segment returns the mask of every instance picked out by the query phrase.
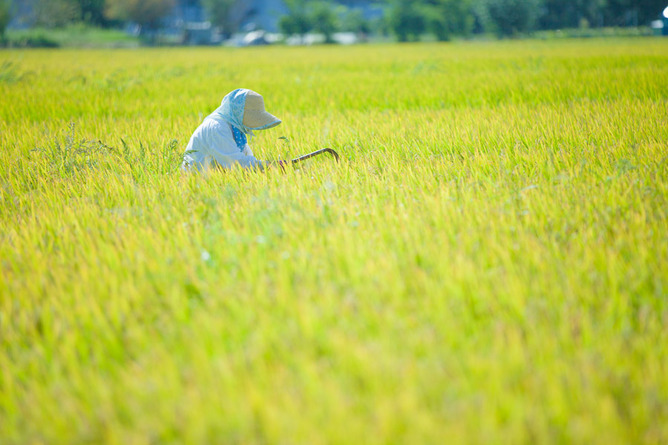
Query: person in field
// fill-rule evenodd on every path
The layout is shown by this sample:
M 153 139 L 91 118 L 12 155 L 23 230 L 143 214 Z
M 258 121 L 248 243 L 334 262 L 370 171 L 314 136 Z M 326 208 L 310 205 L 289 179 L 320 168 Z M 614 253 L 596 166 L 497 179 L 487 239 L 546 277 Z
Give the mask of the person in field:
M 236 89 L 224 97 L 220 106 L 203 121 L 192 135 L 186 148 L 182 166 L 183 170 L 206 170 L 212 168 L 218 168 L 229 169 L 234 167 L 253 168 L 263 170 L 273 163 L 259 160 L 254 156 L 247 140 L 253 136 L 253 131 L 269 129 L 278 125 L 283 121 L 266 111 L 263 98 L 260 94 L 248 89 Z M 274 163 L 283 168 L 284 161 Z

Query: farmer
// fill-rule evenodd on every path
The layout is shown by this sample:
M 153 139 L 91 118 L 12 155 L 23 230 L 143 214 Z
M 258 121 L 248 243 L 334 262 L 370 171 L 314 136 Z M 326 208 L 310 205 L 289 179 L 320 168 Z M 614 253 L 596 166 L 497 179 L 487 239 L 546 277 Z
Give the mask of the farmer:
M 222 101 L 221 106 L 208 116 L 204 120 L 191 136 L 185 152 L 182 166 L 183 170 L 205 170 L 213 167 L 227 169 L 237 166 L 245 168 L 257 168 L 263 170 L 272 163 L 265 161 L 261 161 L 255 158 L 248 143 L 248 136 L 253 137 L 253 130 L 264 130 L 280 124 L 281 120 L 266 111 L 262 96 L 252 90 L 244 89 L 236 89 L 225 96 Z M 283 169 L 284 161 L 277 161 L 278 165 Z

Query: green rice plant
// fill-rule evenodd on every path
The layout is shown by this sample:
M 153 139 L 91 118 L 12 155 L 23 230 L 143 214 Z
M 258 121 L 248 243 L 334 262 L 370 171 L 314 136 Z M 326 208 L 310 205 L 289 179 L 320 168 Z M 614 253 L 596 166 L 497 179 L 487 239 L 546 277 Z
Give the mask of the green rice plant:
M 57 137 L 42 147 L 36 147 L 32 150 L 38 153 L 43 157 L 51 171 L 51 175 L 63 176 L 72 175 L 83 169 L 96 167 L 97 161 L 97 154 L 105 147 L 92 141 L 88 141 L 84 139 L 77 139 L 76 133 L 75 124 L 71 123 L 67 134 L 62 142 Z
M 4 61 L 0 67 L 0 82 L 5 83 L 13 83 L 21 79 L 21 74 L 17 73 L 18 69 L 16 65 L 9 61 Z
M 29 74 L 0 83 L 0 440 L 4 443 L 499 443 L 665 443 L 668 439 L 668 308 L 667 303 L 668 213 L 668 42 L 636 38 L 303 48 L 225 48 L 0 52 L 0 64 Z M 284 123 L 251 139 L 254 154 L 263 159 L 289 159 L 328 145 L 343 155 L 341 164 L 318 157 L 287 171 L 182 173 L 181 157 L 192 132 L 228 91 L 238 86 L 256 89 Z

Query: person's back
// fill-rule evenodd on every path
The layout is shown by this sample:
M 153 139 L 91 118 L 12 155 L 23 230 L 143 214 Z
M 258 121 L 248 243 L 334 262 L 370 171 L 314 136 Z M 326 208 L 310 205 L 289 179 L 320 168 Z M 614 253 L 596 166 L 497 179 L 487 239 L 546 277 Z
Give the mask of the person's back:
M 221 122 L 207 117 L 193 134 L 186 148 L 184 159 L 184 166 L 193 167 L 201 170 L 213 167 L 230 168 L 236 165 L 244 168 L 253 167 L 263 168 L 265 163 L 256 159 L 246 141 L 238 145 L 233 135 L 231 124 Z
M 204 170 L 212 167 L 221 168 L 230 168 L 237 166 L 244 168 L 257 168 L 264 169 L 269 163 L 257 159 L 253 154 L 249 145 L 247 136 L 252 136 L 252 131 L 272 128 L 282 121 L 265 111 L 263 97 L 248 89 L 237 89 L 225 96 L 220 107 L 204 120 L 191 136 L 184 155 L 183 168 L 187 170 L 193 169 Z

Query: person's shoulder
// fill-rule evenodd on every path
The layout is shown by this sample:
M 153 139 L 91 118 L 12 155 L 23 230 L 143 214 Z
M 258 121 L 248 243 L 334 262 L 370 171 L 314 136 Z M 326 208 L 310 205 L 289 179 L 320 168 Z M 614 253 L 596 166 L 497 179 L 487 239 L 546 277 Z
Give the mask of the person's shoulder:
M 207 118 L 202 122 L 201 126 L 200 126 L 203 131 L 208 132 L 227 137 L 232 137 L 232 132 L 229 123 L 219 121 L 215 119 Z
M 208 128 L 217 129 L 227 129 L 229 128 L 229 124 L 223 121 L 222 121 L 208 117 L 206 118 L 205 118 L 201 125 Z

